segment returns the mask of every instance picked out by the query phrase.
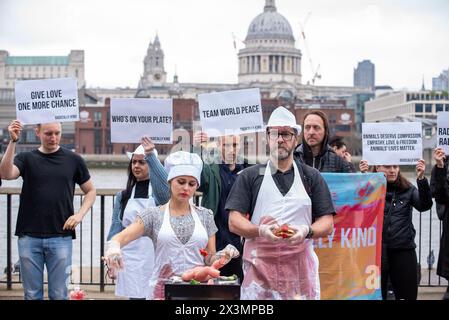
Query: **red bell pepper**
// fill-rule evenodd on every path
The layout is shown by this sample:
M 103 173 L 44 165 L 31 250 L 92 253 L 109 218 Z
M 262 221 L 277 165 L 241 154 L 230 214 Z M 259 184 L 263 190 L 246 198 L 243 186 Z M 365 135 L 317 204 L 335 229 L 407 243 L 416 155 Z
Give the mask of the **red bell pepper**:
M 203 257 L 207 257 L 208 256 L 208 252 L 204 249 L 200 249 L 200 253 Z

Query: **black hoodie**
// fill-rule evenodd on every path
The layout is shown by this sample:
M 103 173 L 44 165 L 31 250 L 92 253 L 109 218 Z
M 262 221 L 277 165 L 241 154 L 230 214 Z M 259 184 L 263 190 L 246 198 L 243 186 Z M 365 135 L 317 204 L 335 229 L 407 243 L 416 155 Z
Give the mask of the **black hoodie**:
M 305 142 L 297 147 L 293 155 L 301 160 L 300 161 L 308 165 L 317 169 L 321 172 L 351 173 L 356 172 L 355 168 L 353 164 L 348 162 L 339 156 L 334 152 L 330 146 L 326 145 L 326 147 L 321 150 L 320 154 L 315 157 L 313 157 L 312 153 L 309 146 Z
M 352 163 L 348 162 L 336 154 L 333 150 L 328 144 L 329 131 L 326 125 L 326 130 L 321 149 L 320 153 L 315 157 L 313 157 L 313 154 L 309 145 L 305 141 L 304 134 L 302 131 L 302 139 L 303 143 L 298 146 L 293 155 L 300 159 L 300 161 L 312 167 L 317 169 L 321 172 L 334 172 L 347 173 L 356 172 L 354 165 Z

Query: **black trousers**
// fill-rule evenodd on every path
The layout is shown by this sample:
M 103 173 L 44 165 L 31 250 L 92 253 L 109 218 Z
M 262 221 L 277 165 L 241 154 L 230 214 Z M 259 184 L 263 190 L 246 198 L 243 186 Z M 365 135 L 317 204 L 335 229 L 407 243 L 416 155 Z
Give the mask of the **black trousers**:
M 385 301 L 387 299 L 388 281 L 390 281 L 396 298 L 398 300 L 402 299 L 409 300 L 416 300 L 418 292 L 418 281 L 417 258 L 415 249 L 406 249 L 402 250 L 394 249 L 383 249 L 382 256 L 383 254 L 381 273 L 381 285 L 382 297 Z
M 231 259 L 231 261 L 220 269 L 220 275 L 225 276 L 231 276 L 235 274 L 239 279 L 240 283 L 244 282 L 243 281 L 242 259 L 242 258 L 241 254 L 238 258 Z

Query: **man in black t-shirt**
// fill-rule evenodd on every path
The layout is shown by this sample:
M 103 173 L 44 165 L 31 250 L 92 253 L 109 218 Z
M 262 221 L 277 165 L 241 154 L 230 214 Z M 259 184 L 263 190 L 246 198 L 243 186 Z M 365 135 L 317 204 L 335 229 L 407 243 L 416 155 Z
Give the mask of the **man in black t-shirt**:
M 22 130 L 22 125 L 18 120 L 14 120 L 8 127 L 9 134 L 11 139 L 0 165 L 0 173 L 3 178 L 9 180 L 16 179 L 21 175 L 23 182 L 15 235 L 19 237 L 18 244 L 21 274 L 25 299 L 43 299 L 43 270 L 46 265 L 48 277 L 48 297 L 53 300 L 67 299 L 68 283 L 71 270 L 72 241 L 75 237 L 75 228 L 81 221 L 95 201 L 96 193 L 84 160 L 78 155 L 59 146 L 61 135 L 61 123 L 49 123 L 36 126 L 35 132 L 41 143 L 39 148 L 31 151 L 19 153 L 14 159 L 15 147 Z M 78 184 L 85 195 L 81 206 L 78 212 L 74 213 L 73 203 L 75 184 Z
M 333 216 L 335 212 L 328 187 L 319 171 L 293 159 L 293 153 L 301 128 L 296 122 L 294 115 L 284 107 L 279 107 L 271 115 L 267 125 L 267 138 L 269 145 L 270 156 L 268 164 L 253 166 L 242 171 L 233 186 L 226 202 L 226 210 L 230 210 L 229 219 L 229 230 L 244 237 L 243 262 L 244 279 L 241 289 L 241 298 L 254 300 L 267 299 L 320 299 L 320 292 L 318 270 L 318 259 L 313 250 L 312 240 L 329 235 L 333 230 Z

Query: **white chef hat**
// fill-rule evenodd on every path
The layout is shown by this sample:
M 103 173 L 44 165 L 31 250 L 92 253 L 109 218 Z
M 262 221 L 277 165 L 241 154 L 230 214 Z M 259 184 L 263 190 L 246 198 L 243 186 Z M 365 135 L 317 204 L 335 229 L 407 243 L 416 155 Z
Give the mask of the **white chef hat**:
M 301 127 L 300 125 L 296 123 L 296 119 L 294 115 L 288 110 L 284 107 L 280 106 L 274 110 L 271 115 L 269 119 L 266 127 L 281 127 L 288 126 L 296 130 L 298 135 L 301 133 Z
M 183 151 L 179 151 L 171 154 L 165 159 L 164 166 L 168 174 L 167 181 L 169 181 L 176 177 L 181 176 L 190 176 L 194 177 L 197 181 L 199 186 L 201 179 L 201 175 L 203 163 L 200 157 L 196 154 Z
M 135 154 L 140 155 L 144 155 L 145 157 L 145 150 L 143 146 L 141 145 L 139 145 L 135 150 L 134 152 L 126 152 L 128 158 L 131 160 L 133 155 Z M 158 155 L 158 153 L 155 147 L 153 150 L 153 154 L 154 152 L 157 157 Z
M 135 150 L 134 152 L 126 152 L 129 159 L 132 159 L 132 156 L 135 154 L 141 155 L 145 155 L 144 147 L 141 145 L 139 145 Z

